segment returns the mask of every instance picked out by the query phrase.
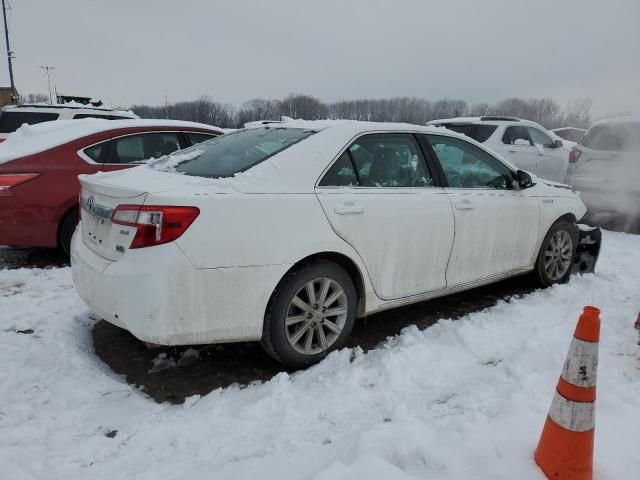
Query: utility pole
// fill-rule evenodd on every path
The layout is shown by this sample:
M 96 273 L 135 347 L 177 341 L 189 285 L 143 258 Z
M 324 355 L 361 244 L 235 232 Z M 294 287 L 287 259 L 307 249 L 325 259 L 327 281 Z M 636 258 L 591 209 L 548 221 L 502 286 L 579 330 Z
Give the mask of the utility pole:
M 10 48 L 9 36 L 8 29 L 6 12 L 7 8 L 5 4 L 5 0 L 2 0 L 2 5 L 4 24 L 5 35 L 7 55 L 8 63 L 8 67 L 10 79 L 10 83 L 12 95 L 12 101 L 16 104 L 18 101 L 18 93 L 15 86 L 12 65 L 13 53 Z
M 168 97 L 169 96 L 165 95 L 165 118 L 169 119 L 168 104 Z
M 41 66 L 40 68 L 44 70 L 46 73 L 48 82 L 48 86 L 50 98 L 50 103 L 52 106 L 53 102 L 52 93 L 50 79 L 50 71 L 51 71 L 56 68 L 53 66 Z

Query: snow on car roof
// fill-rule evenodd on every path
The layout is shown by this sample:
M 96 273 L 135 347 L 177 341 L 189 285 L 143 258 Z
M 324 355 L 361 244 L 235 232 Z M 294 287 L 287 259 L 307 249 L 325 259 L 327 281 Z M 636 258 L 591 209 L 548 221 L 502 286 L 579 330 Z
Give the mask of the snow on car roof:
M 0 144 L 0 164 L 22 157 L 35 154 L 65 144 L 83 137 L 109 130 L 140 127 L 152 127 L 199 128 L 222 132 L 227 131 L 221 128 L 199 123 L 185 121 L 169 120 L 132 119 L 128 120 L 111 120 L 89 118 L 78 120 L 59 120 L 30 125 L 24 124 L 16 131 L 8 135 L 6 141 Z

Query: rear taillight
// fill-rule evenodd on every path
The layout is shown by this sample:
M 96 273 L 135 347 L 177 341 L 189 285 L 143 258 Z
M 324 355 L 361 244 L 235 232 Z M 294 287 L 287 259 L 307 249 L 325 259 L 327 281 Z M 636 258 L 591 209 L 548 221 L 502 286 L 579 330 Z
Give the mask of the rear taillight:
M 4 138 L 0 138 L 0 143 L 4 142 L 6 139 Z
M 573 147 L 570 152 L 569 157 L 569 163 L 573 164 L 577 162 L 582 153 L 582 151 L 576 147 Z
M 11 189 L 17 186 L 35 178 L 39 176 L 39 174 L 33 173 L 23 173 L 19 174 L 0 174 L 0 196 L 13 196 Z
M 142 248 L 167 243 L 175 240 L 182 235 L 198 216 L 200 212 L 197 207 L 174 206 L 130 205 L 119 205 L 112 214 L 112 223 L 122 225 L 138 228 L 129 249 Z

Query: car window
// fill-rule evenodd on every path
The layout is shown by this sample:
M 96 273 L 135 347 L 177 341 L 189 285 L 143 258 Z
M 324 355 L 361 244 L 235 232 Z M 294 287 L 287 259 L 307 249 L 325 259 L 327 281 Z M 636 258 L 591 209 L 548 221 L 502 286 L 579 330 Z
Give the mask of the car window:
M 314 130 L 292 128 L 270 127 L 247 129 L 219 136 L 201 144 L 191 147 L 188 151 L 194 154 L 187 156 L 176 165 L 169 160 L 154 163 L 153 167 L 160 170 L 167 170 L 175 168 L 175 171 L 189 175 L 213 178 L 226 177 L 246 170 L 314 134 Z
M 436 156 L 442 167 L 449 186 L 455 188 L 483 188 L 508 189 L 513 188 L 514 174 L 508 167 L 485 151 L 463 140 L 445 136 L 427 135 L 428 140 L 431 145 Z
M 529 137 L 525 129 L 521 126 L 511 126 L 506 128 L 505 132 L 502 138 L 502 143 L 510 145 L 531 145 Z
M 319 183 L 319 186 L 354 186 L 358 184 L 357 177 L 348 151 L 345 151 L 336 161 L 326 173 Z
M 600 125 L 590 128 L 584 137 L 582 143 L 585 147 L 596 150 L 613 151 L 640 151 L 640 122 L 622 122 L 609 125 Z
M 138 163 L 153 158 L 159 158 L 180 149 L 179 145 L 178 134 L 174 132 L 168 132 L 166 133 L 151 133 L 122 137 L 113 140 L 113 146 L 108 163 Z
M 416 140 L 412 134 L 390 134 L 375 134 L 365 135 L 357 139 L 347 150 L 353 161 L 360 181 L 360 185 L 366 187 L 425 187 L 433 185 L 433 180 L 426 168 L 426 164 Z
M 88 156 L 92 161 L 99 162 L 104 149 L 105 149 L 109 142 L 107 141 L 87 148 L 83 150 L 84 154 Z
M 108 120 L 113 118 L 115 118 L 111 116 L 106 114 L 94 114 L 86 113 L 84 114 L 80 113 L 82 114 L 77 114 L 73 116 L 73 119 L 95 118 L 100 119 L 106 119 Z
M 194 145 L 211 139 L 216 137 L 218 135 L 213 135 L 201 133 L 189 132 L 184 132 L 190 143 L 190 145 Z
M 0 113 L 0 133 L 10 133 L 16 131 L 24 123 L 31 125 L 58 119 L 59 115 L 58 113 L 39 112 L 17 111 L 6 111 Z
M 545 147 L 551 147 L 554 142 L 549 136 L 540 130 L 536 128 L 532 127 L 527 127 L 530 137 L 534 144 L 542 145 Z
M 465 135 L 481 143 L 485 142 L 493 134 L 497 128 L 497 125 L 488 125 L 466 124 L 441 124 L 448 129 Z

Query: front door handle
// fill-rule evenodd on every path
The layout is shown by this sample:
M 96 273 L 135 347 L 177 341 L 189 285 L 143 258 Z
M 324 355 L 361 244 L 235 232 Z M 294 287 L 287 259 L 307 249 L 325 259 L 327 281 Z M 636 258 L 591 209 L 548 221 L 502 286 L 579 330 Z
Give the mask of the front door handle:
M 455 208 L 459 210 L 473 210 L 476 206 L 468 200 L 463 200 L 455 204 Z
M 336 205 L 334 208 L 334 213 L 340 215 L 351 215 L 360 214 L 364 213 L 364 207 L 351 202 L 340 205 Z

